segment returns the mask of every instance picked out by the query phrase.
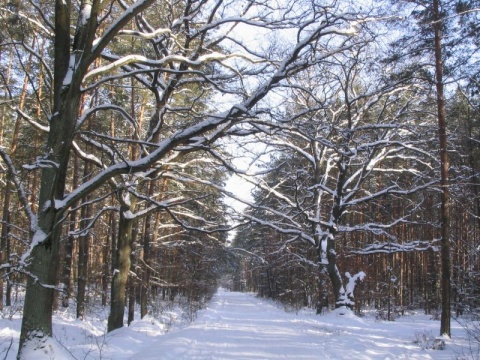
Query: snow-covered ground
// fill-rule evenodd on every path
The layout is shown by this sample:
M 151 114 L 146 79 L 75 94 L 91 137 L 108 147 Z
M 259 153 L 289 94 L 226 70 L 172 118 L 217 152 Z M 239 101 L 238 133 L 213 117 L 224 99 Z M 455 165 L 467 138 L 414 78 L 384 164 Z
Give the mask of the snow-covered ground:
M 35 356 L 31 359 L 136 359 L 296 359 L 346 359 L 350 360 L 373 359 L 479 359 L 479 354 L 468 342 L 465 329 L 456 322 L 452 322 L 452 339 L 447 341 L 446 350 L 427 349 L 439 330 L 439 323 L 422 314 L 415 314 L 402 317 L 393 322 L 376 321 L 372 315 L 360 318 L 348 313 L 341 316 L 338 311 L 316 316 L 313 311 L 285 312 L 281 306 L 246 293 L 230 292 L 220 288 L 207 309 L 200 311 L 196 320 L 191 324 L 171 327 L 169 332 L 165 325 L 152 318 L 136 321 L 129 327 L 125 327 L 109 334 L 104 335 L 106 313 L 98 313 L 83 321 L 76 320 L 67 313 L 57 314 L 54 320 L 54 330 L 57 343 L 47 344 L 51 349 Z M 17 351 L 20 322 L 20 316 L 0 319 L 0 359 L 14 359 Z M 174 312 L 164 314 L 164 318 L 173 323 L 178 322 Z

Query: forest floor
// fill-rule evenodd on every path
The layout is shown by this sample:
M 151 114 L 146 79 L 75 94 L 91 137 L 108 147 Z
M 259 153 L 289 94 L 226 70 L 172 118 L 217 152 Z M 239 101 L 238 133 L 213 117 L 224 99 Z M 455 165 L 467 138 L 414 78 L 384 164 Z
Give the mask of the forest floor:
M 107 310 L 91 313 L 87 319 L 80 321 L 67 311 L 55 314 L 54 323 L 55 341 L 45 345 L 44 353 L 35 352 L 30 359 L 143 359 L 189 359 L 318 359 L 347 360 L 380 359 L 480 359 L 479 344 L 469 343 L 466 327 L 457 321 L 452 321 L 452 338 L 447 340 L 445 350 L 432 350 L 433 341 L 439 330 L 439 321 L 431 320 L 429 316 L 413 312 L 392 322 L 376 320 L 375 316 L 367 314 L 361 318 L 349 313 L 341 314 L 338 310 L 315 316 L 314 310 L 302 310 L 298 312 L 286 312 L 282 306 L 247 293 L 229 292 L 220 288 L 207 308 L 199 312 L 195 321 L 188 323 L 173 309 L 163 312 L 161 321 L 150 317 L 135 321 L 131 325 L 105 335 Z M 19 312 L 8 315 L 0 320 L 0 359 L 15 359 L 21 319 Z

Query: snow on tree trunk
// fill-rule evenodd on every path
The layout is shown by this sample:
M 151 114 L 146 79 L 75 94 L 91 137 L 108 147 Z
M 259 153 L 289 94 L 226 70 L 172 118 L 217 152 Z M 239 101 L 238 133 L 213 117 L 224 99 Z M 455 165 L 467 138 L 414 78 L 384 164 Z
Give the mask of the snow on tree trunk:
M 331 233 L 323 236 L 318 250 L 319 262 L 323 267 L 322 269 L 328 274 L 331 282 L 335 299 L 335 308 L 346 307 L 350 309 L 354 309 L 354 293 L 355 287 L 359 281 L 363 281 L 366 275 L 363 271 L 361 271 L 353 276 L 348 272 L 345 273 L 347 280 L 346 286 L 345 286 L 340 272 L 336 263 L 336 253 L 334 247 L 334 237 Z
M 336 253 L 334 247 L 334 238 L 332 234 L 328 234 L 323 236 L 320 243 L 319 252 L 319 260 L 330 279 L 332 286 L 335 299 L 335 308 L 345 306 L 345 291 L 342 278 L 337 266 L 336 261 Z
M 363 281 L 366 275 L 363 271 L 360 271 L 360 272 L 356 274 L 352 277 L 349 272 L 344 273 L 347 279 L 348 279 L 346 287 L 346 301 L 349 305 L 350 308 L 353 308 L 354 304 L 354 292 L 355 288 L 358 283 L 359 282 Z

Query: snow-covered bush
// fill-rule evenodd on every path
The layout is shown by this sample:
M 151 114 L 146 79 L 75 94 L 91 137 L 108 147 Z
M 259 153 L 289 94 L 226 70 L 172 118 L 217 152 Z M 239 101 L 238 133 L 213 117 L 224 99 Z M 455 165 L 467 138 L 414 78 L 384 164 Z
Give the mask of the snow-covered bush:
M 431 349 L 433 346 L 433 342 L 435 339 L 435 337 L 432 333 L 427 331 L 422 331 L 424 332 L 418 332 L 414 334 L 415 338 L 414 337 L 413 343 L 420 346 L 423 349 Z
M 431 331 L 422 331 L 424 332 L 419 332 L 415 333 L 415 338 L 413 341 L 414 344 L 419 345 L 422 349 L 443 350 L 445 349 L 446 345 L 445 340 L 441 337 L 437 337 L 433 335 Z

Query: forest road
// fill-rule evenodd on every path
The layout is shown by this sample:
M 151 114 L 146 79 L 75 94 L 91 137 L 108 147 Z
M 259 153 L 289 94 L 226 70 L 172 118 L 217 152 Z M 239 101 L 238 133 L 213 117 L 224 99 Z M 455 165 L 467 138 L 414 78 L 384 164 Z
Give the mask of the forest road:
M 340 315 L 334 312 L 317 317 L 311 312 L 287 312 L 279 305 L 248 293 L 230 292 L 224 289 L 219 289 L 206 309 L 202 310 L 194 323 L 180 330 L 167 333 L 149 347 L 131 357 L 132 360 L 149 360 L 154 359 L 183 360 L 274 359 L 363 360 L 380 359 L 384 360 L 403 359 L 452 359 L 452 351 L 442 351 L 426 350 L 414 343 L 414 331 L 420 327 L 432 325 L 432 329 L 438 328 L 438 322 L 429 321 L 412 324 L 413 319 L 402 322 L 381 323 L 371 319 L 363 319 L 351 314 Z

